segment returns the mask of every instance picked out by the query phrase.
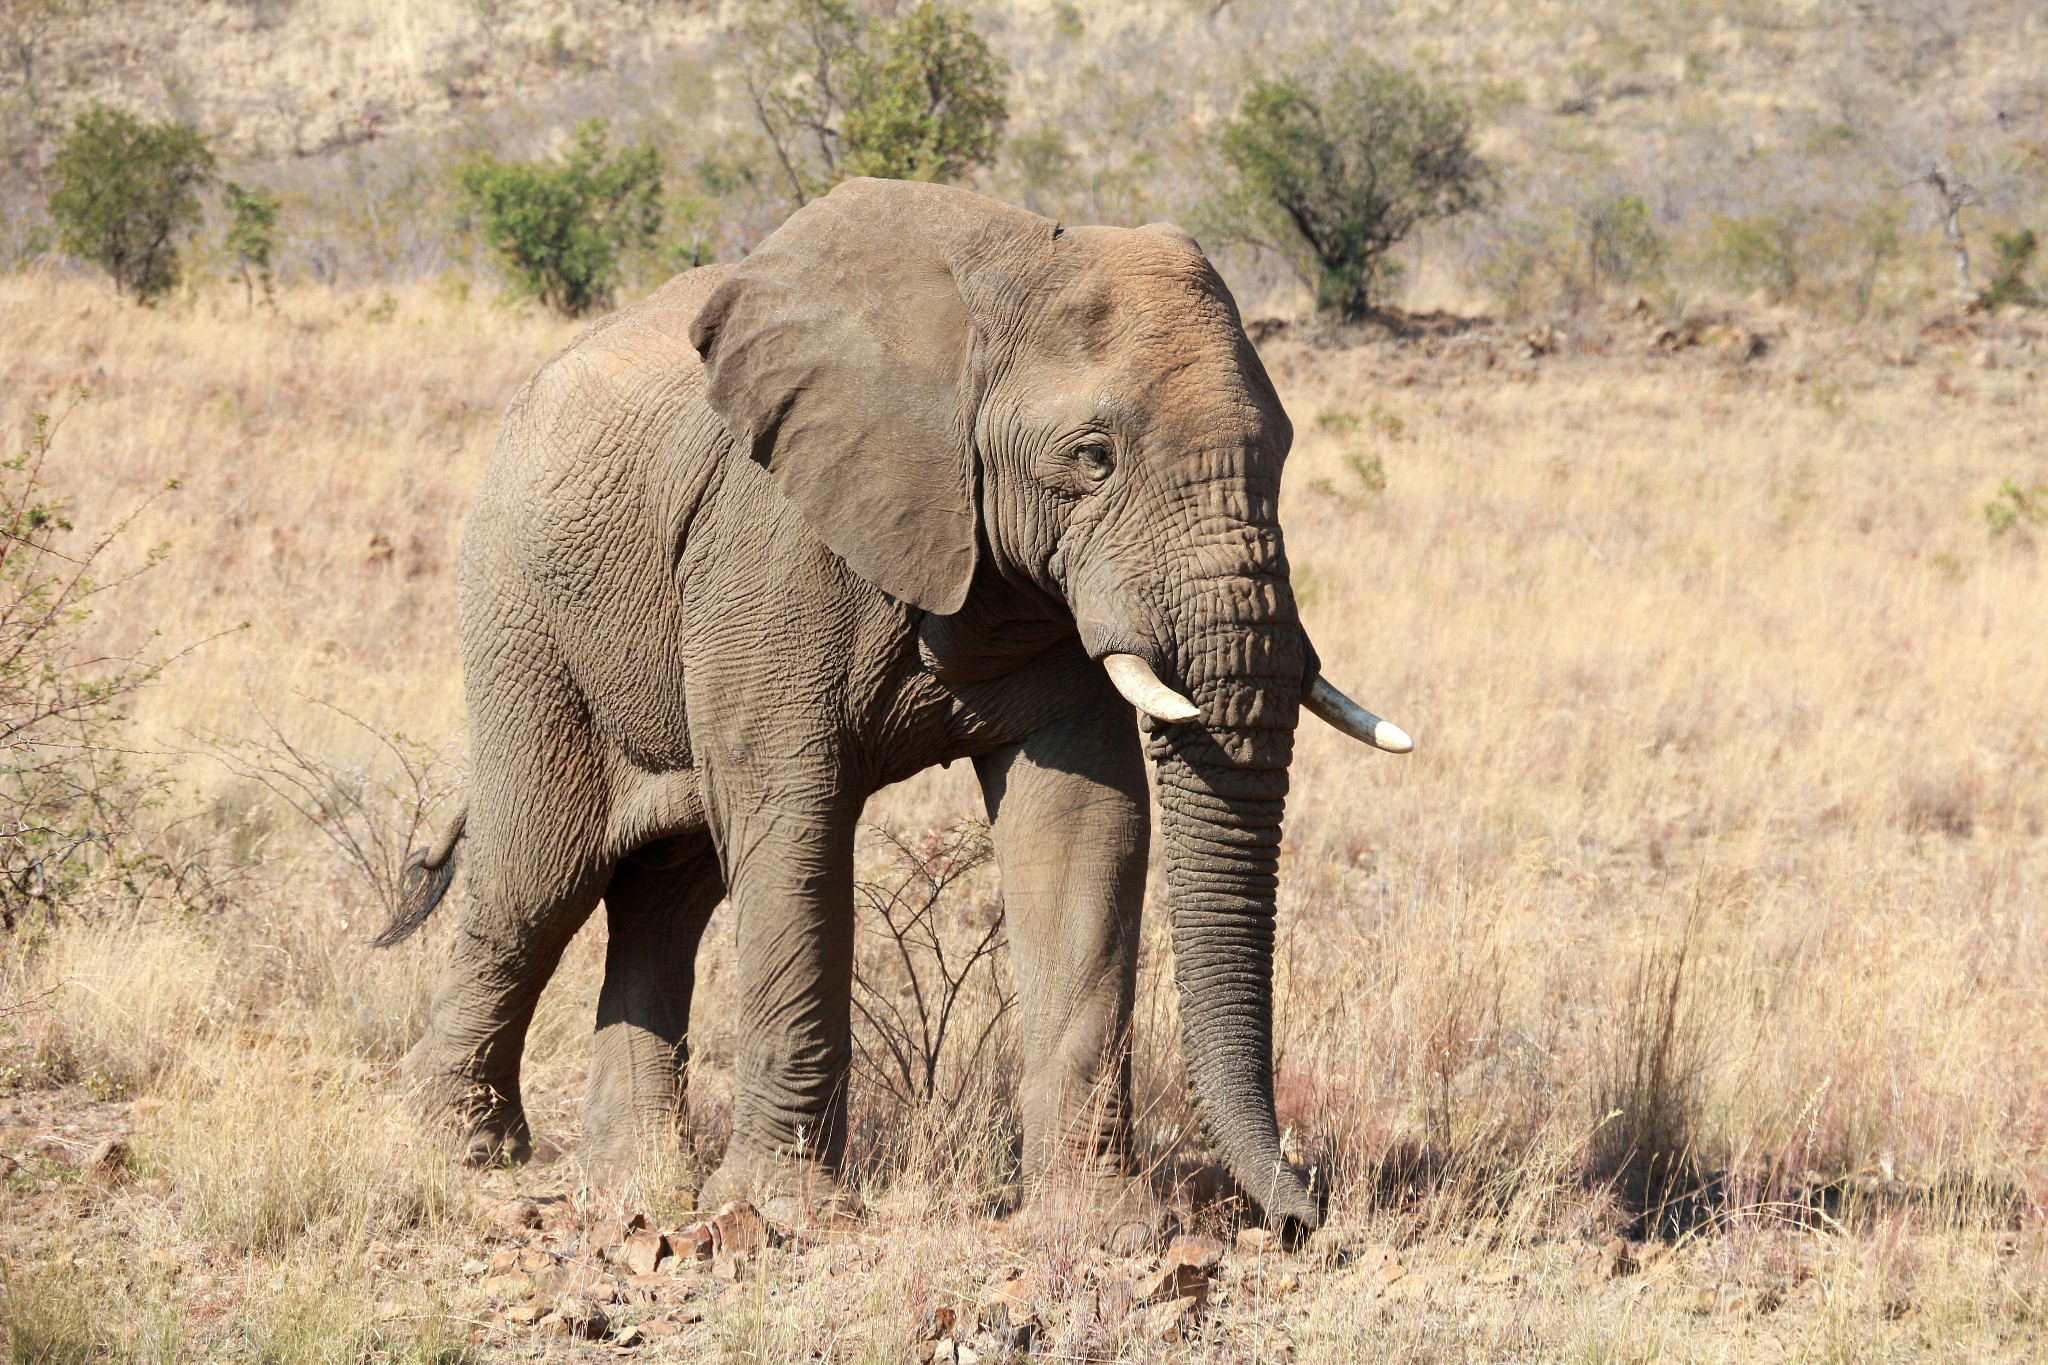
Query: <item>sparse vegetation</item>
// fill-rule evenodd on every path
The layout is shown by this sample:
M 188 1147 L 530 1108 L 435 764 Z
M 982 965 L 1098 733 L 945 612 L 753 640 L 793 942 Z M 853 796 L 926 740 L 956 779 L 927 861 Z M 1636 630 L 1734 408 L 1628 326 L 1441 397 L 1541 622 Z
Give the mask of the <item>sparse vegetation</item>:
M 162 547 L 146 550 L 129 566 L 112 563 L 134 524 L 132 514 L 95 536 L 77 533 L 66 501 L 53 491 L 51 459 L 62 419 L 31 412 L 27 448 L 0 466 L 0 755 L 0 930 L 44 928 L 65 914 L 82 911 L 105 895 L 139 895 L 163 870 L 149 865 L 137 827 L 145 808 L 159 795 L 160 784 L 133 760 L 122 727 L 137 692 L 158 677 L 161 661 L 134 654 L 119 657 L 94 646 L 93 616 L 112 596 L 161 563 Z
M 578 127 L 563 158 L 558 163 L 504 162 L 487 155 L 462 168 L 461 187 L 465 206 L 520 292 L 574 318 L 610 306 L 624 254 L 650 248 L 664 221 L 660 157 L 650 144 L 642 143 L 611 153 L 605 121 L 591 119 Z
M 58 227 L 63 248 L 106 271 L 120 290 L 147 304 L 168 292 L 178 281 L 180 239 L 201 217 L 200 191 L 211 181 L 216 161 L 205 137 L 178 123 L 147 123 L 124 111 L 96 105 L 80 114 L 59 146 L 50 168 L 49 212 Z

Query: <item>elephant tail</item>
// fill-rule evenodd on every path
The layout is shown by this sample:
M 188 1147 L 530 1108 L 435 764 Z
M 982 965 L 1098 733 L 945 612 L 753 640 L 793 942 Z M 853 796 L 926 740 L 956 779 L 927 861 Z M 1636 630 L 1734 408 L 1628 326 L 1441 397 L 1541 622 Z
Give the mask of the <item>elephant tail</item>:
M 425 850 L 411 854 L 401 873 L 398 905 L 391 921 L 372 941 L 373 947 L 386 948 L 403 941 L 423 925 L 441 903 L 453 879 L 458 861 L 457 850 L 466 828 L 467 795 L 457 799 L 452 816 L 437 839 Z

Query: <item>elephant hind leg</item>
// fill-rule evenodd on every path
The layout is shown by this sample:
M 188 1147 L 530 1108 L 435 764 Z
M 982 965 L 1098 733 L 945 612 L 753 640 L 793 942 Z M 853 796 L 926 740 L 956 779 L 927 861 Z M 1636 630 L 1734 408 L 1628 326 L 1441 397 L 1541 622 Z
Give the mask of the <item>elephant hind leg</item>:
M 499 818 L 500 802 L 472 808 L 467 839 L 471 884 L 448 967 L 432 999 L 428 1028 L 406 1057 L 404 1072 L 416 1105 L 429 1116 L 451 1121 L 464 1139 L 464 1160 L 477 1165 L 530 1158 L 533 1141 L 522 1102 L 520 1075 L 524 1043 L 540 997 L 568 945 L 594 909 L 609 869 L 594 850 L 594 840 L 580 842 L 592 851 L 578 855 L 564 849 L 566 841 L 543 838 L 526 822 Z
M 629 1174 L 643 1161 L 671 1162 L 677 1157 L 686 1114 L 687 1037 L 698 946 L 705 926 L 726 891 L 709 832 L 700 831 L 658 841 L 619 861 L 604 892 L 609 937 L 603 986 L 599 998 L 581 1149 L 586 1166 L 605 1177 Z

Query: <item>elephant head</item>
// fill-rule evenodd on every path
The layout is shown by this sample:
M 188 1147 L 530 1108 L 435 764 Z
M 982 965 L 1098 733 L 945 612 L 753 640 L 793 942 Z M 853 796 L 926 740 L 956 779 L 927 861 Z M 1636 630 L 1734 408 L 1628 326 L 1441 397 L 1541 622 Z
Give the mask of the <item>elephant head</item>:
M 1298 617 L 1276 508 L 1292 428 L 1222 282 L 1194 241 L 1172 227 L 1070 229 L 956 188 L 856 179 L 801 210 L 723 280 L 693 325 L 713 407 L 819 535 L 857 573 L 896 597 L 941 618 L 963 610 L 975 582 L 1003 581 L 1070 614 L 1083 646 L 1145 717 L 1157 783 L 1186 1066 L 1213 1143 L 1274 1224 L 1316 1225 L 1318 1206 L 1280 1154 L 1271 1075 L 1271 988 L 1277 860 L 1297 711 L 1303 705 L 1369 744 L 1405 752 L 1407 738 L 1324 683 Z

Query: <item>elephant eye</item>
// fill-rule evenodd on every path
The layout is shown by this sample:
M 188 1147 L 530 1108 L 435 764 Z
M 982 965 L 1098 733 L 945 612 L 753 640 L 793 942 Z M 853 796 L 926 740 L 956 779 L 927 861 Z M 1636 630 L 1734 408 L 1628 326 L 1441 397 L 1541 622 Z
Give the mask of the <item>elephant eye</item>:
M 1114 463 L 1112 452 L 1107 444 L 1090 442 L 1079 447 L 1075 450 L 1075 458 L 1087 474 L 1098 481 L 1107 477 L 1113 471 Z

